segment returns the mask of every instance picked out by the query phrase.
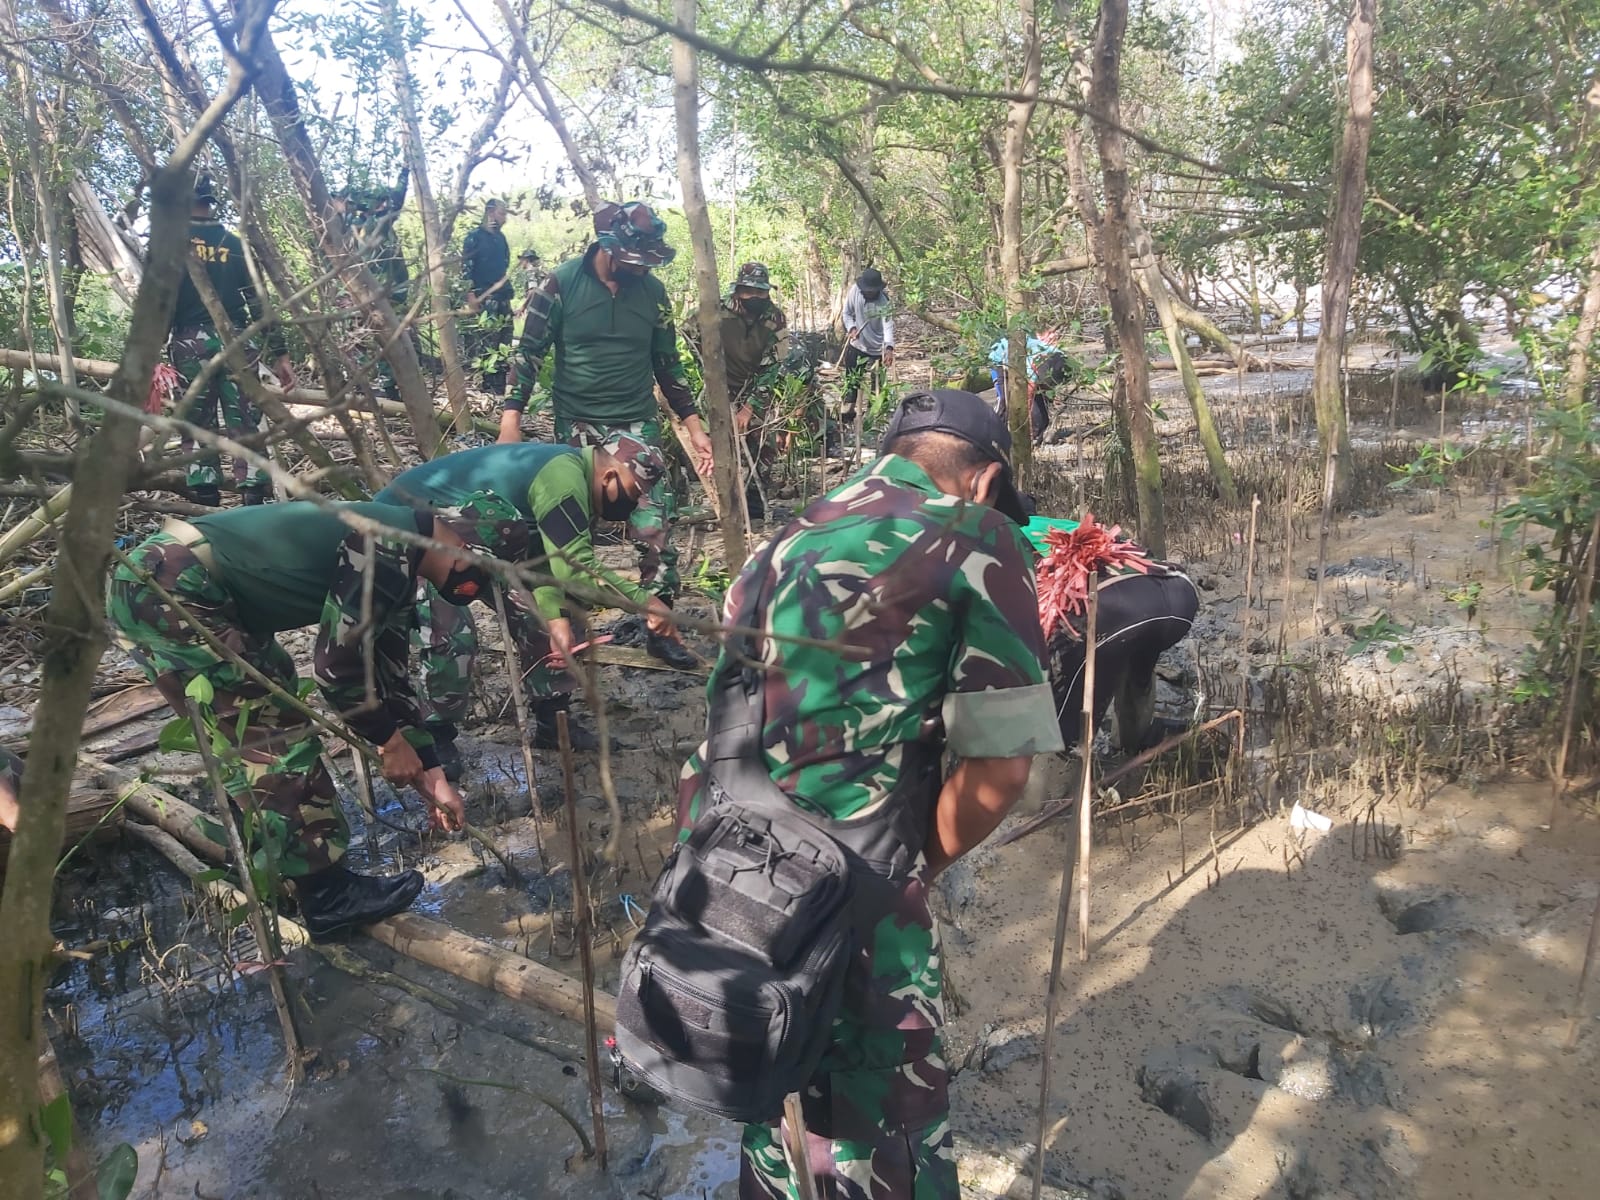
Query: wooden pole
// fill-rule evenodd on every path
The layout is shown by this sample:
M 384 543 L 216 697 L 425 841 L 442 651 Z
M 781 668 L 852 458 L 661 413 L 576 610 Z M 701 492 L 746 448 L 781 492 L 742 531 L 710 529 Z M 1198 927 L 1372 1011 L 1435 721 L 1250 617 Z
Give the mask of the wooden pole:
M 799 1093 L 791 1093 L 784 1100 L 784 1120 L 789 1142 L 788 1148 L 791 1170 L 796 1182 L 799 1200 L 818 1200 L 815 1176 L 810 1165 L 808 1135 Z
M 575 934 L 580 949 L 588 1084 L 594 1141 L 601 1171 L 606 1169 L 607 1151 L 599 1068 L 591 921 L 586 875 L 582 857 L 577 813 L 574 762 L 568 729 L 567 714 L 561 711 L 556 715 L 563 774 L 564 802 L 569 834 L 571 858 L 570 865 L 574 898 Z
M 518 648 L 511 632 L 502 587 L 494 586 L 495 608 L 501 633 L 514 710 L 517 720 L 520 749 L 527 783 L 527 789 L 534 825 L 536 848 L 539 854 L 542 868 L 548 870 L 549 864 L 544 851 L 540 800 L 537 792 L 531 730 L 523 684 L 523 669 Z
M 1090 948 L 1090 902 L 1092 831 L 1092 787 L 1093 747 L 1095 732 L 1094 709 L 1098 592 L 1100 583 L 1098 574 L 1091 574 L 1088 592 L 1085 641 L 1086 645 L 1082 717 L 1082 761 L 1078 848 L 1080 860 L 1079 880 L 1079 954 L 1081 963 L 1088 961 Z
M 250 858 L 242 841 L 222 779 L 221 770 L 211 745 L 210 732 L 193 697 L 187 697 L 187 707 L 199 750 L 209 778 L 218 815 L 226 833 L 245 897 L 250 924 L 266 967 L 270 989 L 285 1042 L 291 1081 L 297 1084 L 303 1080 L 303 1053 L 281 970 L 275 963 L 277 940 L 270 929 L 255 886 Z
M 1585 955 L 1581 970 L 1574 1010 L 1571 1024 L 1564 1048 L 1569 1053 L 1576 1049 L 1584 1014 L 1588 987 L 1592 977 L 1594 962 L 1600 947 L 1600 896 L 1598 894 L 1587 942 Z
M 1047 985 L 1046 1011 L 1041 1047 L 1042 1056 L 1037 1120 L 1032 1200 L 1040 1200 L 1043 1184 L 1046 1130 L 1054 1053 L 1053 1036 L 1059 1009 L 1060 983 L 1068 918 L 1073 890 L 1074 863 L 1082 857 L 1087 872 L 1087 847 L 1083 839 L 1088 828 L 1093 783 L 1092 774 L 1094 730 L 1093 713 L 1093 682 L 1094 644 L 1099 578 L 1093 575 L 1088 601 L 1084 695 L 1080 750 L 1080 819 L 1076 826 L 1076 845 L 1069 841 L 1064 857 L 1052 951 L 1051 969 Z M 1080 894 L 1080 924 L 1081 956 L 1086 957 L 1087 923 L 1087 887 Z
M 1555 766 L 1553 785 L 1554 790 L 1549 825 L 1554 828 L 1565 787 L 1566 764 L 1576 721 L 1580 688 L 1588 674 L 1584 668 L 1584 655 L 1597 562 L 1600 562 L 1600 513 L 1597 513 L 1590 531 L 1586 568 L 1580 587 L 1578 635 L 1575 643 L 1572 670 L 1563 725 L 1563 734 Z

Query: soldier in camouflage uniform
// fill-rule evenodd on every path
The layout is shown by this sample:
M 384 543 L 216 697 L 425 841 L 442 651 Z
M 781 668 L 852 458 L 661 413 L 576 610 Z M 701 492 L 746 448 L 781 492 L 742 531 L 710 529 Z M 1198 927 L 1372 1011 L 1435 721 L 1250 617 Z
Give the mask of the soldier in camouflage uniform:
M 649 271 L 672 260 L 677 251 L 664 243 L 665 225 L 644 203 L 604 204 L 594 215 L 595 239 L 583 256 L 558 265 L 535 294 L 519 341 L 516 385 L 505 404 L 499 440 L 504 443 L 521 441 L 521 418 L 548 352 L 556 350 L 552 393 L 556 440 L 577 446 L 601 446 L 624 433 L 659 448 L 663 434 L 654 387 L 659 386 L 669 408 L 682 424 L 702 465 L 709 469 L 711 450 L 679 354 L 670 301 L 662 284 Z M 677 502 L 667 482 L 657 483 L 628 519 L 629 535 L 639 554 L 640 580 L 670 606 L 678 590 L 677 553 L 670 540 Z M 695 660 L 678 642 L 651 633 L 646 641 L 649 652 L 674 666 L 692 668 Z
M 217 295 L 236 334 L 255 322 L 263 313 L 246 261 L 242 242 L 216 219 L 216 197 L 211 177 L 202 175 L 195 184 L 190 230 L 190 259 L 201 267 Z M 200 375 L 204 364 L 222 351 L 223 341 L 197 287 L 186 273 L 181 279 L 169 330 L 167 354 L 185 392 Z M 259 430 L 259 418 L 229 367 L 213 373 L 184 419 L 217 433 L 219 419 L 229 438 L 240 439 Z M 215 507 L 220 505 L 221 463 L 218 452 L 206 451 L 193 458 L 187 469 L 186 486 L 195 502 Z M 267 495 L 267 475 L 239 458 L 232 459 L 232 474 L 246 504 L 261 504 Z M 268 349 L 276 376 L 285 390 L 294 386 L 294 376 L 281 334 L 274 330 L 268 333 Z M 183 439 L 185 455 L 197 454 L 192 440 Z
M 334 197 L 334 206 L 343 218 L 361 259 L 378 283 L 386 289 L 388 299 L 397 316 L 403 319 L 409 298 L 409 273 L 394 225 L 405 203 L 409 184 L 409 168 L 403 168 L 393 188 L 364 189 L 349 187 Z M 389 400 L 399 399 L 398 386 L 388 361 L 378 347 L 375 334 L 368 330 L 363 336 L 360 358 Z M 416 345 L 415 326 L 406 328 L 405 335 Z
M 489 585 L 467 547 L 518 560 L 527 548 L 527 526 L 505 502 L 482 494 L 469 497 L 460 510 L 432 514 L 374 501 L 320 507 L 305 502 L 225 511 L 190 522 L 174 520 L 139 545 L 112 575 L 106 607 L 115 638 L 178 713 L 186 711 L 186 689 L 198 678 L 208 683 L 218 731 L 238 750 L 223 762 L 225 788 L 246 817 L 251 840 L 294 885 L 307 926 L 317 938 L 400 911 L 413 901 L 423 883 L 415 871 L 384 879 L 356 875 L 341 866 L 348 835 L 314 725 L 196 633 L 191 620 L 277 685 L 293 694 L 298 682 L 293 662 L 275 634 L 320 622 L 315 654 L 315 678 L 324 698 L 356 732 L 380 749 L 385 778 L 413 786 L 436 806 L 435 825 L 458 829 L 464 816 L 461 796 L 444 778 L 427 732 L 422 728 L 407 673 L 416 579 L 427 578 L 453 603 L 467 604 Z M 343 516 L 432 537 L 462 552 L 422 547 L 350 529 Z M 370 645 L 372 693 L 367 692 Z
M 556 585 L 534 590 L 533 599 L 548 633 L 517 630 L 518 606 L 508 606 L 508 619 L 523 646 L 524 684 L 533 702 L 536 747 L 556 748 L 557 713 L 568 707 L 572 682 L 558 662 L 571 650 L 575 636 L 567 611 L 582 612 L 585 596 L 564 594 L 566 583 L 597 592 L 596 600 L 644 610 L 649 630 L 675 639 L 670 609 L 648 589 L 604 567 L 593 552 L 592 529 L 597 520 L 624 521 L 666 471 L 660 450 L 624 433 L 601 447 L 582 448 L 526 443 L 495 445 L 442 456 L 400 474 L 377 498 L 424 508 L 453 505 L 471 491 L 482 490 L 507 499 L 530 525 L 537 570 L 550 575 Z M 448 770 L 457 726 L 466 716 L 478 639 L 469 613 L 438 601 L 430 585 L 423 584 L 417 608 L 427 722 Z M 572 720 L 568 727 L 574 749 L 597 750 L 599 740 L 585 727 Z
M 1021 793 L 1034 755 L 1062 749 L 1043 657 L 1030 556 L 1018 527 L 1025 518 L 1009 472 L 1010 436 L 1004 424 L 972 393 L 945 391 L 908 396 L 889 426 L 878 461 L 818 501 L 779 533 L 767 579 L 742 575 L 730 593 L 727 612 L 737 612 L 748 588 L 771 589 L 755 625 L 769 632 L 825 640 L 841 650 L 766 639 L 765 754 L 772 780 L 803 810 L 839 819 L 864 815 L 886 799 L 908 761 L 947 751 L 961 761 L 936 793 L 912 799 L 929 834 L 908 878 L 857 889 L 854 914 L 857 942 L 830 1048 L 801 1098 L 819 1194 L 845 1200 L 954 1200 L 958 1193 L 948 1120 L 947 1069 L 942 1056 L 942 960 L 927 890 L 937 873 L 988 835 Z M 778 1127 L 747 1126 L 744 1135 L 739 1200 L 784 1200 L 798 1194 Z M 679 789 L 679 827 L 685 837 L 704 803 L 704 744 L 685 766 Z M 723 671 L 740 668 L 723 654 L 712 676 L 711 695 Z
M 719 329 L 729 392 L 738 432 L 745 437 L 751 459 L 763 476 L 776 456 L 772 435 L 763 428 L 772 398 L 772 391 L 787 357 L 789 337 L 784 312 L 770 299 L 770 274 L 765 264 L 752 261 L 741 265 L 734 286 L 719 308 Z M 760 488 L 753 479 L 747 483 L 746 498 L 751 518 L 760 519 L 765 515 Z M 684 330 L 691 343 L 703 354 L 697 317 L 690 317 Z

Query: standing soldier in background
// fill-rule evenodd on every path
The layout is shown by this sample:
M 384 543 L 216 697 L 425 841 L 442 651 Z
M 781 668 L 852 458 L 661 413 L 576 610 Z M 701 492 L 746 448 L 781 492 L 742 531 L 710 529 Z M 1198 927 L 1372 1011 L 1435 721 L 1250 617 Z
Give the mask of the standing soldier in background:
M 547 276 L 538 253 L 531 248 L 525 248 L 519 253 L 517 262 L 518 272 L 524 291 L 523 299 L 516 311 L 516 317 L 525 318 L 533 301 L 535 294 Z
M 486 202 L 482 223 L 467 234 L 462 247 L 462 272 L 466 287 L 466 309 L 476 318 L 468 323 L 465 340 L 469 359 L 481 373 L 481 386 L 491 396 L 503 396 L 506 389 L 506 366 L 512 335 L 511 325 L 514 288 L 509 278 L 510 254 L 508 242 L 502 228 L 508 214 L 506 202 L 498 198 Z
M 841 415 L 845 422 L 854 422 L 859 393 L 865 379 L 870 375 L 876 387 L 879 369 L 893 367 L 895 357 L 892 303 L 880 271 L 869 267 L 861 273 L 846 295 L 841 316 L 846 329 L 847 343 L 843 363 L 845 381 L 844 406 Z
M 409 182 L 409 168 L 403 168 L 394 188 L 360 189 L 349 187 L 334 197 L 334 206 L 343 218 L 364 264 L 386 291 L 390 303 L 397 315 L 403 319 L 409 299 L 409 274 L 394 225 L 405 203 Z M 369 331 L 364 335 L 361 359 L 376 380 L 381 381 L 384 395 L 391 400 L 399 399 L 398 387 L 386 357 L 374 343 L 375 335 Z M 405 335 L 417 346 L 417 337 L 414 326 L 406 326 Z
M 754 261 L 741 264 L 734 286 L 719 308 L 721 340 L 728 387 L 738 434 L 745 436 L 755 470 L 760 471 L 775 457 L 775 448 L 760 428 L 772 401 L 772 389 L 788 351 L 789 338 L 785 314 L 770 298 L 771 285 L 767 265 Z M 752 477 L 746 484 L 747 508 L 752 519 L 761 519 L 765 515 L 760 488 Z M 702 346 L 697 313 L 686 322 L 685 334 L 699 351 Z
M 521 418 L 548 352 L 556 350 L 552 395 L 556 440 L 577 446 L 603 446 L 622 433 L 659 448 L 663 432 L 654 388 L 658 385 L 673 414 L 682 422 L 697 457 L 708 473 L 712 447 L 699 418 L 679 353 L 671 305 L 664 286 L 649 270 L 671 261 L 677 252 L 664 242 L 665 224 L 644 203 L 605 204 L 593 215 L 596 238 L 582 256 L 560 264 L 536 292 L 519 343 L 516 385 L 502 415 L 499 442 L 521 441 Z M 670 539 L 677 504 L 668 481 L 656 482 L 628 519 L 629 536 L 639 553 L 640 582 L 670 607 L 678 591 L 677 553 Z M 647 651 L 677 668 L 693 668 L 696 659 L 678 642 L 652 631 L 647 636 Z
M 201 266 L 237 335 L 264 315 L 240 240 L 216 219 L 216 197 L 211 177 L 202 174 L 195 183 L 190 226 L 190 261 Z M 181 278 L 169 331 L 168 357 L 186 392 L 207 362 L 222 351 L 223 341 L 194 281 L 186 274 Z M 194 424 L 217 433 L 219 423 L 228 436 L 237 440 L 258 431 L 259 418 L 228 367 L 221 368 L 203 386 L 186 418 Z M 221 505 L 221 458 L 211 450 L 189 461 L 186 482 L 190 497 L 197 503 L 213 507 Z M 232 459 L 232 474 L 246 505 L 262 504 L 269 484 L 264 470 L 252 469 L 242 458 Z M 275 330 L 266 336 L 275 375 L 286 390 L 294 386 L 294 375 L 281 334 Z M 185 436 L 182 446 L 186 455 L 195 453 L 192 441 Z M 251 370 L 256 359 L 248 356 Z

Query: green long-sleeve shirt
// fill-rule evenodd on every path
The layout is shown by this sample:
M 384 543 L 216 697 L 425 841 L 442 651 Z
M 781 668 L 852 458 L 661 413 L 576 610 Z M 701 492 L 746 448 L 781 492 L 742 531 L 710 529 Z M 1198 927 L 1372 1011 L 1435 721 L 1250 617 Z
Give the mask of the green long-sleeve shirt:
M 426 507 L 446 507 L 460 504 L 474 491 L 488 491 L 512 504 L 529 520 L 538 536 L 544 559 L 537 568 L 555 582 L 533 590 L 534 603 L 545 621 L 560 616 L 568 591 L 584 602 L 613 596 L 628 605 L 647 605 L 651 596 L 649 590 L 602 565 L 595 554 L 592 536 L 593 521 L 592 490 L 595 451 L 541 443 L 506 443 L 445 455 L 402 473 L 377 495 L 377 500 Z
M 556 421 L 583 421 L 618 426 L 657 418 L 654 390 L 658 384 L 670 408 L 681 419 L 695 414 L 695 403 L 677 347 L 676 329 L 664 284 L 653 275 L 620 279 L 614 296 L 592 266 L 598 243 L 581 257 L 560 264 L 533 295 L 519 343 L 516 387 L 504 406 L 511 410 L 523 410 L 546 355 L 553 349 L 556 354 L 552 396 Z

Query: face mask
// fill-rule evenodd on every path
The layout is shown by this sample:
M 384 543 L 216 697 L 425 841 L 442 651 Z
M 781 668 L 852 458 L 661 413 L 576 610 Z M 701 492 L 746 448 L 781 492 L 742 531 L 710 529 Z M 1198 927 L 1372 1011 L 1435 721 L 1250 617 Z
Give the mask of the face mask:
M 612 480 L 617 483 L 618 495 L 613 499 L 603 490 L 598 514 L 605 520 L 616 522 L 625 521 L 637 507 L 638 500 L 630 496 L 622 487 L 620 481 Z
M 760 297 L 751 297 L 740 300 L 740 307 L 751 316 L 762 316 L 771 308 L 770 300 Z
M 442 597 L 449 603 L 455 606 L 466 606 L 479 597 L 488 585 L 488 578 L 485 572 L 475 567 L 453 567 L 442 584 L 438 589 Z

